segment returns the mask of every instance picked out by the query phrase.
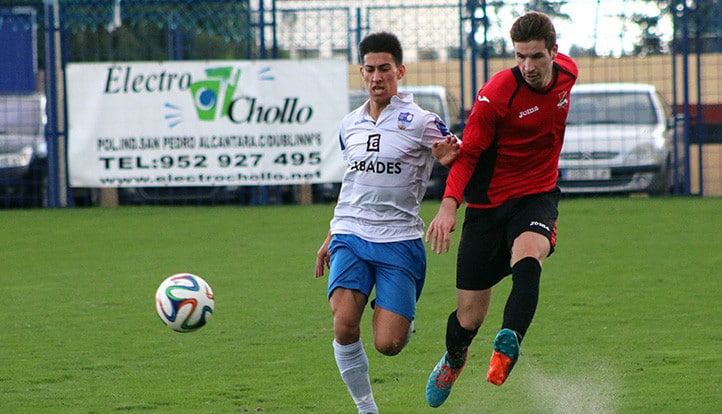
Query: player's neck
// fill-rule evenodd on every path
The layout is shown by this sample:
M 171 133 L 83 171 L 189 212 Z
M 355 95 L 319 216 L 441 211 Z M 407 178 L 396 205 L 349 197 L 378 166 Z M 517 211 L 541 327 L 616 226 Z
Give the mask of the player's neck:
M 555 70 L 552 66 L 552 68 L 548 73 L 547 78 L 544 80 L 543 85 L 540 89 L 545 90 L 550 86 L 554 79 L 555 75 Z
M 368 113 L 370 117 L 377 121 L 379 117 L 382 112 L 390 103 L 390 101 L 385 103 L 380 104 L 372 100 L 372 101 L 369 102 L 369 108 Z

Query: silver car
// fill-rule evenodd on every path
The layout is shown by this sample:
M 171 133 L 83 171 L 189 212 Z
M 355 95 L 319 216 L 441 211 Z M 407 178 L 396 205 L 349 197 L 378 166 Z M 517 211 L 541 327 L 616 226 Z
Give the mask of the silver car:
M 563 192 L 569 194 L 596 193 L 647 193 L 653 195 L 668 194 L 673 187 L 680 188 L 684 182 L 684 159 L 680 145 L 675 151 L 671 109 L 652 85 L 627 83 L 577 84 L 572 90 L 570 111 L 568 115 L 566 133 L 559 164 L 559 185 Z
M 43 94 L 26 94 L 0 95 L 0 206 L 9 206 L 40 207 L 46 205 L 47 199 L 47 147 L 45 136 L 46 112 L 46 100 Z

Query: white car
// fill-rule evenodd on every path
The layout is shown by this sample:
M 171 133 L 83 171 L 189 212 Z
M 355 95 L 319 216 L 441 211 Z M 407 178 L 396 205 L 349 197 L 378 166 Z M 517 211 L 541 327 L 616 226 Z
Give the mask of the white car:
M 648 193 L 653 195 L 668 194 L 672 188 L 681 189 L 684 182 L 684 156 L 680 145 L 675 151 L 673 122 L 671 110 L 652 85 L 627 83 L 602 83 L 598 84 L 578 84 L 572 90 L 570 111 L 568 116 L 565 138 L 560 158 L 558 183 L 563 193 L 571 194 L 594 193 Z M 681 141 L 680 133 L 677 140 Z

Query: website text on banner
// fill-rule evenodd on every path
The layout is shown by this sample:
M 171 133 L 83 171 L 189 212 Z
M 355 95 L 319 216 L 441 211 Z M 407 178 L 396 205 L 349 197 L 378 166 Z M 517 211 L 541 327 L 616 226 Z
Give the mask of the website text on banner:
M 145 62 L 69 64 L 67 69 L 69 129 L 68 159 L 71 187 L 129 187 L 304 184 L 340 181 L 345 167 L 338 148 L 338 125 L 348 111 L 347 64 L 339 60 L 306 60 L 302 61 L 219 61 Z

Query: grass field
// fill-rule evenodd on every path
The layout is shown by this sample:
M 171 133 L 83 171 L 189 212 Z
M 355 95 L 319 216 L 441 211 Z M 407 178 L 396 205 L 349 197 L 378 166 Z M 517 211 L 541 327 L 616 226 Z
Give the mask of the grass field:
M 0 411 L 4 413 L 99 413 L 122 412 L 163 413 L 355 413 L 333 361 L 331 320 L 325 295 L 326 278 L 313 279 L 314 254 L 324 237 L 332 211 L 331 205 L 295 206 L 188 208 L 143 207 L 0 211 L 0 278 L 4 290 L 0 323 Z M 375 396 L 383 413 L 722 413 L 722 199 L 565 199 L 561 201 L 557 251 L 545 265 L 539 308 L 512 376 L 502 388 L 484 382 L 492 337 L 498 329 L 509 280 L 497 286 L 489 316 L 471 348 L 469 363 L 446 404 L 437 410 L 426 406 L 423 395 L 427 376 L 443 352 L 445 321 L 454 304 L 454 254 L 429 254 L 428 281 L 418 307 L 417 331 L 408 347 L 397 357 L 384 357 L 367 346 Z M 203 330 L 187 334 L 174 333 L 163 325 L 155 314 L 153 294 L 164 277 L 180 272 L 198 273 L 214 287 L 217 312 Z M 429 222 L 439 204 L 424 203 L 423 216 Z M 369 312 L 363 326 L 365 344 L 371 345 Z

